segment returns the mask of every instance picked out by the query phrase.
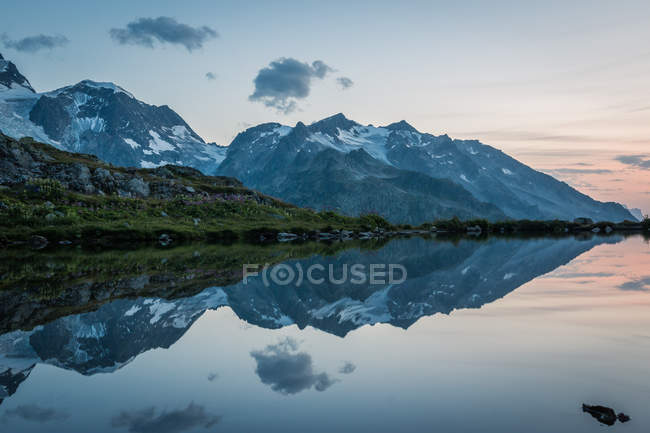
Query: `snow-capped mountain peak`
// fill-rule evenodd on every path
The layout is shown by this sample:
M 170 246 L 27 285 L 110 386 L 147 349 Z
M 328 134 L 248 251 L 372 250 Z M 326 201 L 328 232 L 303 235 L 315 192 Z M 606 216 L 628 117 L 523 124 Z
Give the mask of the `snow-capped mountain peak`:
M 414 133 L 420 133 L 414 127 L 404 120 L 400 120 L 402 121 L 392 123 L 385 127 L 387 129 L 393 131 L 406 131 Z
M 334 201 L 330 194 L 322 194 L 327 179 L 313 179 L 313 187 L 320 190 L 308 191 L 306 184 L 280 187 L 280 182 L 286 182 L 288 171 L 293 171 L 297 182 L 310 170 L 318 169 L 322 161 L 313 166 L 323 152 L 335 152 L 352 157 L 354 151 L 363 150 L 382 166 L 421 174 L 432 178 L 449 180 L 461 186 L 481 202 L 493 204 L 509 217 L 519 219 L 558 219 L 571 220 L 582 215 L 597 220 L 619 221 L 632 218 L 631 214 L 619 204 L 598 202 L 550 176 L 534 170 L 495 148 L 475 140 L 455 140 L 446 135 L 423 134 L 403 120 L 384 127 L 364 126 L 347 118 L 340 113 L 308 125 L 299 121 L 293 129 L 273 123 L 250 128 L 236 137 L 229 147 L 227 157 L 219 168 L 220 173 L 237 177 L 246 184 L 262 191 L 299 204 L 318 207 L 333 207 L 345 212 L 357 213 L 364 211 L 356 205 L 361 201 L 371 202 L 363 206 L 375 211 L 386 203 L 374 203 L 371 197 L 367 197 L 368 187 L 353 189 L 360 195 L 364 190 L 366 195 Z M 351 179 L 360 180 L 367 179 L 370 173 L 366 168 L 353 167 L 351 161 L 330 162 L 330 169 L 334 171 L 325 176 L 341 176 L 344 171 Z M 385 169 L 374 166 L 372 177 L 386 178 Z M 321 197 L 319 202 L 301 202 L 309 196 Z M 439 215 L 432 211 L 429 216 L 432 220 Z M 349 189 L 340 185 L 336 190 L 341 191 Z M 401 196 L 390 199 L 399 202 Z M 474 217 L 486 217 L 478 212 Z M 413 175 L 401 174 L 407 178 Z M 301 191 L 298 198 L 296 190 Z
M 129 98 L 136 99 L 133 94 L 132 94 L 121 87 L 113 83 L 109 82 L 99 82 L 88 79 L 86 79 L 76 84 L 64 87 L 44 94 L 51 96 L 58 96 L 58 94 L 75 90 L 79 92 L 88 92 L 89 89 L 100 89 L 112 91 L 114 93 L 121 93 L 129 97 Z
M 24 93 L 35 93 L 35 92 L 28 80 L 22 75 L 11 61 L 5 60 L 3 56 L 0 53 L 0 95 L 5 92 L 10 92 L 12 97 L 19 96 Z
M 211 175 L 225 157 L 226 148 L 205 142 L 179 115 L 166 105 L 154 106 L 140 101 L 131 93 L 114 83 L 86 80 L 48 92 L 35 93 L 27 81 L 12 63 L 2 59 L 0 63 L 0 128 L 5 134 L 17 138 L 30 136 L 39 141 L 45 142 L 63 150 L 93 154 L 107 162 L 117 165 L 150 168 L 168 164 L 191 166 Z

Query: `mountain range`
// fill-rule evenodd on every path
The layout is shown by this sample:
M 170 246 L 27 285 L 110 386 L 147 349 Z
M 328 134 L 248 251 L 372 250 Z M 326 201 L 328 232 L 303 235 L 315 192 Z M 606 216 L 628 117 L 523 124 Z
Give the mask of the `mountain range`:
M 308 125 L 299 122 L 293 127 L 272 123 L 261 124 L 241 132 L 228 147 L 207 143 L 175 112 L 167 106 L 148 105 L 117 85 L 87 80 L 49 92 L 37 93 L 13 63 L 0 57 L 0 131 L 16 138 L 29 136 L 68 151 L 93 154 L 114 165 L 150 168 L 168 164 L 191 166 L 209 174 L 218 174 L 236 177 L 247 186 L 296 204 L 322 210 L 329 209 L 356 216 L 366 213 L 378 213 L 394 223 L 418 223 L 456 216 L 460 218 L 566 220 L 582 217 L 615 222 L 638 219 L 620 204 L 599 202 L 548 175 L 535 170 L 494 148 L 474 140 L 455 140 L 446 135 L 423 134 L 404 120 L 381 127 L 360 124 L 338 114 Z
M 225 155 L 225 147 L 203 141 L 179 115 L 167 106 L 153 106 L 138 100 L 130 93 L 115 84 L 85 80 L 73 85 L 38 94 L 12 62 L 3 59 L 0 54 L 0 130 L 7 135 L 17 138 L 28 136 L 67 151 L 92 154 L 107 162 L 121 166 L 134 166 L 142 168 L 151 168 L 167 164 L 191 166 L 205 172 L 213 172 Z

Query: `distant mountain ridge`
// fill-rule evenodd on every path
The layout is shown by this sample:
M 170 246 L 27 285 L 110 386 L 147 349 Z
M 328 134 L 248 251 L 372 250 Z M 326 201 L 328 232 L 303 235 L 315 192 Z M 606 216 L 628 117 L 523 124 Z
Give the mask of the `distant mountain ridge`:
M 348 214 L 378 213 L 395 223 L 419 223 L 440 218 L 535 219 L 556 219 L 571 220 L 580 217 L 617 222 L 636 218 L 620 204 L 599 202 L 546 174 L 536 171 L 492 147 L 475 140 L 455 140 L 446 135 L 437 136 L 420 132 L 403 120 L 383 127 L 365 126 L 338 114 L 308 125 L 299 122 L 293 127 L 272 123 L 261 124 L 240 133 L 228 147 L 205 142 L 177 113 L 167 106 L 148 105 L 117 85 L 87 80 L 49 92 L 37 93 L 12 62 L 5 60 L 0 54 L 0 132 L 16 138 L 29 136 L 63 150 L 93 154 L 114 165 L 150 168 L 170 164 L 194 167 L 209 175 L 220 174 L 237 177 L 247 186 L 301 206 L 335 210 Z
M 546 174 L 536 171 L 492 147 L 475 140 L 455 140 L 446 135 L 436 136 L 418 131 L 404 120 L 384 127 L 365 126 L 350 120 L 340 113 L 307 126 L 300 121 L 293 128 L 275 123 L 262 124 L 248 129 L 237 136 L 228 148 L 226 157 L 219 167 L 218 173 L 236 177 L 249 186 L 299 205 L 315 207 L 321 209 L 334 208 L 353 215 L 373 210 L 381 212 L 394 222 L 405 222 L 398 208 L 413 208 L 413 202 L 423 203 L 419 212 L 415 206 L 408 221 L 414 223 L 446 217 L 451 213 L 461 217 L 532 219 L 557 219 L 570 220 L 582 216 L 598 220 L 621 221 L 634 218 L 621 204 L 599 202 Z M 432 205 L 416 193 L 431 189 L 423 186 L 437 184 L 437 193 L 429 196 L 438 206 Z
M 27 80 L 10 61 L 0 60 L 0 130 L 7 135 L 17 138 L 28 136 L 67 151 L 93 154 L 110 163 L 121 166 L 152 168 L 167 164 L 191 166 L 207 173 L 213 172 L 225 155 L 225 147 L 206 142 L 175 112 L 167 106 L 153 106 L 138 100 L 129 92 L 114 84 L 87 80 L 49 92 L 36 93 Z

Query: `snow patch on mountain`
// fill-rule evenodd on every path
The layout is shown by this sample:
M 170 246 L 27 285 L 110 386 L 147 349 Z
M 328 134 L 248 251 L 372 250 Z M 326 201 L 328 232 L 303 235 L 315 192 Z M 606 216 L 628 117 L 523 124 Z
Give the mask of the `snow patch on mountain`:
M 150 129 L 149 134 L 152 138 L 152 140 L 149 140 L 149 147 L 154 154 L 160 154 L 160 152 L 171 151 L 175 150 L 175 146 L 162 139 L 158 133 Z
M 129 138 L 124 138 L 126 139 L 122 139 L 133 149 L 137 149 L 141 147 L 140 144 Z

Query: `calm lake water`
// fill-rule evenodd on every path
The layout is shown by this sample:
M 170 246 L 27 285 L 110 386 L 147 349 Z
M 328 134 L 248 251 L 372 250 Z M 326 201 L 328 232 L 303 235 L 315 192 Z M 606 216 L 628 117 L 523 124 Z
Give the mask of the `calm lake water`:
M 88 277 L 79 269 L 91 266 L 66 257 L 64 270 L 76 275 L 78 288 L 35 290 L 33 286 L 51 287 L 47 281 L 29 281 L 31 290 L 5 294 L 0 345 L 0 432 L 272 432 L 423 432 L 595 432 L 607 429 L 635 432 L 650 432 L 650 247 L 643 237 L 606 237 L 523 240 L 492 239 L 451 242 L 403 238 L 371 249 L 353 248 L 332 254 L 280 260 L 291 266 L 396 263 L 407 269 L 408 277 L 402 284 L 339 284 L 265 285 L 260 275 L 243 284 L 236 274 L 227 285 L 209 285 L 195 273 L 180 280 L 153 274 L 151 266 L 127 279 Z M 605 405 L 632 416 L 628 423 L 605 427 L 581 410 L 582 403 Z M 175 260 L 171 251 L 169 259 L 154 255 L 154 260 L 166 265 Z M 48 258 L 45 268 L 58 269 L 57 258 Z M 166 300 L 150 291 L 159 284 Z M 139 290 L 148 290 L 146 296 L 126 298 Z M 168 297 L 170 287 L 184 290 Z M 39 269 L 27 271 L 42 279 Z M 4 281 L 16 270 L 5 270 Z M 197 250 L 194 257 L 207 255 Z

